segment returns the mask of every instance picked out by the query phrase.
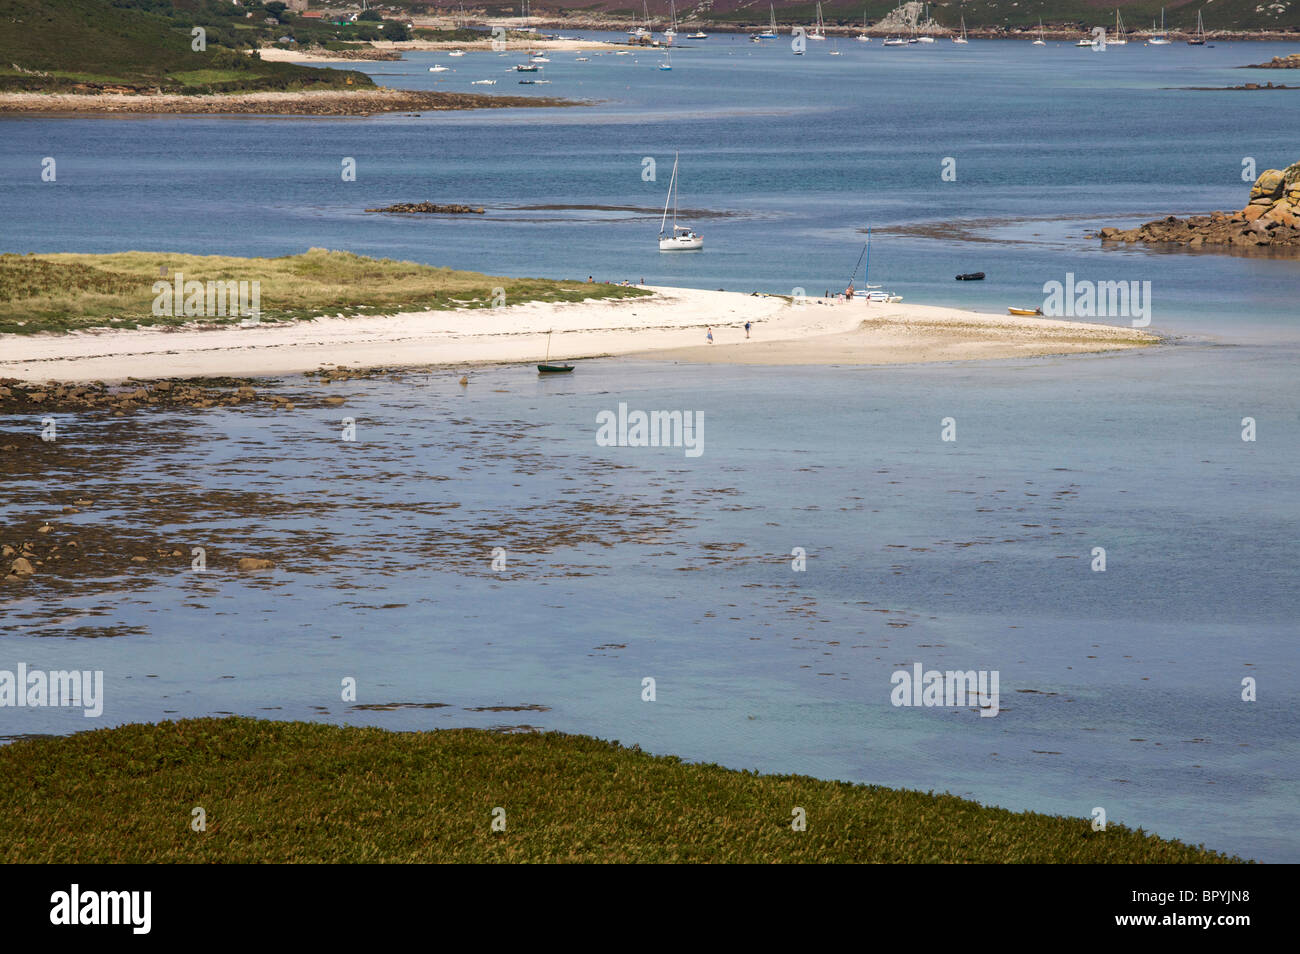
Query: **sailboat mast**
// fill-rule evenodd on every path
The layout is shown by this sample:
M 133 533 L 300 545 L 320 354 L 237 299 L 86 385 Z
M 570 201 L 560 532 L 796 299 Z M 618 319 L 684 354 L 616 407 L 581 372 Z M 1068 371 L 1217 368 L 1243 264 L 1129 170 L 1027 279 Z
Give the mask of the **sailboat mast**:
M 676 235 L 677 227 L 678 204 L 680 188 L 676 187 L 673 191 L 674 237 Z M 678 154 L 675 153 L 674 171 L 673 178 L 675 184 L 678 162 Z
M 666 219 L 669 205 L 672 201 L 672 199 L 677 171 L 677 154 L 675 154 L 675 159 L 670 184 L 669 193 L 665 203 L 665 208 L 661 222 L 661 228 L 660 235 L 664 235 L 664 227 L 666 224 Z

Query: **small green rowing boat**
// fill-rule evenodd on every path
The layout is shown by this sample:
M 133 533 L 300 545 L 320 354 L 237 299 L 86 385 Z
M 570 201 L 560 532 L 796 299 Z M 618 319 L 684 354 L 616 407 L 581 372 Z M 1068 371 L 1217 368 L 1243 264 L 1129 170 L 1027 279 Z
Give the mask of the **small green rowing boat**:
M 552 331 L 548 331 L 547 347 L 544 362 L 537 365 L 539 374 L 552 374 L 573 372 L 574 366 L 570 364 L 553 364 L 547 363 L 549 360 L 549 348 Z

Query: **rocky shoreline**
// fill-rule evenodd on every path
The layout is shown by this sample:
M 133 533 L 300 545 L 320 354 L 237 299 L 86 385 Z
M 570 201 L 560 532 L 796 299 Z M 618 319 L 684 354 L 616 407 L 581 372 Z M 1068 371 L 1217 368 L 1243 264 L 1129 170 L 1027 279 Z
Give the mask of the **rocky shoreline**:
M 1283 57 L 1274 57 L 1270 62 L 1245 66 L 1238 68 L 1255 69 L 1300 69 L 1300 52 Z
M 1284 84 L 1274 85 L 1271 81 L 1264 84 L 1250 83 L 1225 87 L 1168 87 L 1164 89 L 1172 89 L 1192 91 L 1235 91 L 1258 90 L 1289 90 L 1300 89 L 1298 86 L 1288 86 Z
M 376 90 L 343 90 L 202 95 L 158 94 L 122 94 L 0 93 L 0 113 L 51 114 L 202 114 L 314 116 L 365 116 L 393 112 L 416 112 L 496 108 L 584 106 L 581 102 L 556 98 L 477 94 L 433 91 L 407 91 L 382 88 Z
M 1246 208 L 1236 212 L 1216 211 L 1206 215 L 1181 218 L 1171 216 L 1128 230 L 1109 227 L 1101 229 L 1097 236 L 1103 242 L 1171 244 L 1195 248 L 1206 246 L 1223 246 L 1245 249 L 1268 248 L 1300 248 L 1300 161 L 1282 170 L 1268 169 L 1255 180 Z

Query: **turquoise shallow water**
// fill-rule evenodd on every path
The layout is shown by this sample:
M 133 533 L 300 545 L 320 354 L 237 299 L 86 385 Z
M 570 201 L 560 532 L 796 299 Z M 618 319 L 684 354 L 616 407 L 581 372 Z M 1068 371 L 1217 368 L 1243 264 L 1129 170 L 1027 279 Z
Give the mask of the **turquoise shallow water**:
M 1104 52 L 1001 40 L 898 50 L 841 41 L 841 56 L 790 56 L 788 40 L 763 44 L 721 35 L 673 55 L 673 72 L 657 71 L 658 55 L 555 54 L 544 68 L 551 86 L 520 86 L 507 68 L 519 58 L 475 51 L 458 60 L 428 52 L 371 68 L 378 82 L 392 86 L 571 97 L 597 101 L 593 109 L 503 110 L 356 119 L 137 118 L 0 120 L 0 249 L 14 251 L 157 249 L 267 255 L 323 246 L 516 275 L 624 279 L 746 291 L 842 288 L 859 257 L 862 228 L 972 220 L 992 243 L 880 233 L 873 245 L 872 277 L 912 300 L 994 309 L 1042 298 L 1042 284 L 1071 272 L 1097 280 L 1152 280 L 1157 326 L 1174 318 L 1220 326 L 1291 325 L 1296 273 L 1291 263 L 1212 254 L 1165 256 L 1101 249 L 1084 229 L 1244 204 L 1243 160 L 1261 170 L 1294 162 L 1300 99 L 1294 92 L 1195 92 L 1164 88 L 1278 80 L 1279 72 L 1234 69 L 1290 50 L 1284 43 L 1236 43 L 1207 48 L 1126 46 Z M 660 256 L 655 242 L 674 150 L 682 154 L 682 207 L 714 213 L 691 218 L 707 239 L 705 255 Z M 365 214 L 365 208 L 418 200 L 485 205 L 484 218 L 397 219 Z M 39 180 L 43 156 L 58 160 L 58 183 Z M 954 274 L 982 270 L 990 277 L 983 284 L 956 284 Z M 342 157 L 357 160 L 356 182 L 341 180 Z M 956 182 L 941 181 L 944 158 L 956 160 Z M 642 179 L 644 157 L 656 159 L 655 181 Z M 429 74 L 436 61 L 455 67 L 453 73 Z M 498 78 L 494 88 L 469 85 L 476 78 Z
M 0 499 L 0 521 L 28 511 L 43 493 L 135 487 L 135 504 L 62 518 L 148 524 L 149 500 L 238 491 L 266 507 L 195 507 L 165 532 L 221 555 L 277 552 L 281 568 L 268 577 L 113 569 L 100 583 L 59 600 L 13 599 L 2 610 L 6 664 L 105 669 L 105 724 L 224 712 L 411 728 L 522 725 L 586 733 L 727 765 L 953 792 L 995 804 L 1082 816 L 1103 805 L 1110 819 L 1267 861 L 1299 861 L 1297 723 L 1287 696 L 1296 676 L 1297 441 L 1296 261 L 1103 250 L 1080 237 L 1085 226 L 1242 204 L 1241 157 L 1265 167 L 1292 161 L 1286 94 L 1178 93 L 1160 86 L 1241 83 L 1231 66 L 1281 53 L 1266 44 L 1105 53 L 1049 48 L 1049 67 L 1026 44 L 972 43 L 970 51 L 849 50 L 836 62 L 725 43 L 675 54 L 670 75 L 645 58 L 554 64 L 549 93 L 603 98 L 594 110 L 354 120 L 8 120 L 0 124 L 2 247 L 19 251 L 149 248 L 278 255 L 318 244 L 503 273 L 636 278 L 739 290 L 833 287 L 857 261 L 860 224 L 876 224 L 872 275 L 917 301 L 1002 309 L 1064 276 L 1151 280 L 1166 347 L 1138 354 L 887 368 L 745 368 L 622 360 L 588 361 L 567 381 L 540 380 L 527 368 L 482 369 L 464 392 L 447 373 L 346 383 L 359 440 L 338 441 L 338 411 L 157 413 L 89 470 L 15 482 Z M 665 182 L 641 182 L 641 157 L 684 152 L 687 206 L 733 214 L 699 219 L 707 252 L 671 258 L 645 252 L 658 214 L 511 205 L 657 206 Z M 912 666 L 1000 671 L 1002 714 L 890 706 L 890 673 Z M 596 446 L 596 415 L 619 404 L 703 413 L 706 452 Z M 360 213 L 365 206 L 421 198 L 488 204 L 483 220 L 396 220 Z M 0 709 L 5 735 L 85 729 L 80 713 Z M 892 226 L 969 218 L 991 242 L 890 232 Z M 345 675 L 358 678 L 360 704 L 441 703 L 444 708 L 353 709 L 338 692 Z M 393 85 L 432 83 L 423 60 L 381 65 Z M 90 441 L 118 423 L 70 420 L 61 439 Z M 40 192 L 39 155 L 59 155 L 60 182 Z M 129 628 L 116 638 L 68 638 L 75 626 Z M 358 157 L 358 182 L 338 181 L 338 156 Z M 958 157 L 958 183 L 939 182 L 939 159 Z M 988 283 L 958 286 L 951 274 L 983 268 Z M 1259 702 L 1239 700 L 1245 676 L 1258 678 Z M 1092 547 L 1107 548 L 1107 572 L 1089 570 Z M 1257 418 L 1258 440 L 1241 441 L 1242 417 Z M 940 440 L 942 418 L 956 418 L 957 441 Z M 656 679 L 657 701 L 641 701 L 642 678 Z M 792 548 L 807 550 L 807 570 L 791 571 Z M 507 550 L 507 569 L 491 569 L 495 546 Z

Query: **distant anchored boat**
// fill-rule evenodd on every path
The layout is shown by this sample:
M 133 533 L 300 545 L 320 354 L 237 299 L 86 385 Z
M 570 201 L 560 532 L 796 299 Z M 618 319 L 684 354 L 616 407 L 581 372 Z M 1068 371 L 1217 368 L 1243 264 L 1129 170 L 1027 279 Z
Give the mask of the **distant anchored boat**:
M 981 272 L 959 274 L 955 276 L 956 280 L 961 281 L 977 281 L 986 279 L 985 273 L 981 271 Z

